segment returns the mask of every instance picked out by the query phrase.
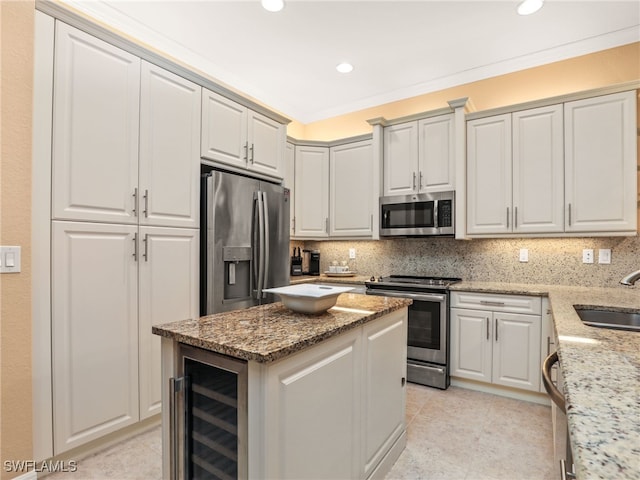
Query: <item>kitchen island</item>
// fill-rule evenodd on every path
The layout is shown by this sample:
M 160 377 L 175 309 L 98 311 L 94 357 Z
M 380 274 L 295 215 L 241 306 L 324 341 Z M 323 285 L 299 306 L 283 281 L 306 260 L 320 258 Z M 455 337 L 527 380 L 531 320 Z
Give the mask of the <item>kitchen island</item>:
M 627 287 L 605 288 L 483 282 L 462 282 L 453 286 L 451 290 L 492 293 L 548 296 L 554 323 L 560 366 L 563 377 L 569 435 L 577 479 L 640 479 L 640 373 L 640 333 L 592 327 L 583 324 L 574 309 L 574 305 L 624 311 L 640 311 L 640 289 Z
M 404 414 L 405 402 L 407 311 L 410 300 L 342 293 L 335 307 L 320 315 L 297 314 L 277 303 L 166 324 L 153 327 L 153 334 L 162 335 L 163 405 L 187 406 L 185 418 L 190 418 L 189 405 L 196 394 L 172 396 L 168 385 L 180 380 L 185 357 L 195 358 L 200 351 L 208 359 L 232 360 L 245 373 L 238 376 L 236 388 L 237 430 L 237 451 L 225 455 L 237 464 L 231 476 L 254 478 L 383 478 L 407 444 Z M 195 457 L 196 440 L 186 442 L 189 453 L 185 456 L 181 438 L 189 438 L 189 420 L 181 426 L 174 408 L 163 408 L 163 475 L 167 478 L 184 464 L 178 459 Z M 218 468 L 197 460 L 200 464 L 194 468 Z

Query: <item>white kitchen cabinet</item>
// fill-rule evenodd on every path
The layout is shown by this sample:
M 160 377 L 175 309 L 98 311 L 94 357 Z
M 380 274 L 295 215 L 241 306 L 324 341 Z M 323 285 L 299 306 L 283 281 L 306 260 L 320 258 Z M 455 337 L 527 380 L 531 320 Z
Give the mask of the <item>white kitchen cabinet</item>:
M 135 193 L 138 186 L 138 156 L 140 77 L 140 59 L 103 41 L 61 22 L 56 23 L 53 125 L 52 214 L 55 219 L 76 219 L 101 222 L 138 223 Z
M 567 220 L 565 228 L 567 232 L 632 232 L 637 230 L 637 161 L 636 90 L 564 103 L 565 135 L 565 192 L 567 207 Z
M 263 115 L 205 88 L 202 97 L 202 122 L 201 157 L 216 162 L 257 173 L 277 178 L 283 177 L 286 136 L 285 126 Z
M 199 231 L 194 229 L 151 227 L 141 227 L 138 235 L 139 247 L 139 275 L 138 326 L 139 350 L 140 420 L 161 412 L 161 368 L 160 337 L 152 334 L 152 325 L 199 317 L 198 293 L 199 289 Z
M 290 237 L 295 236 L 295 160 L 295 146 L 291 143 L 287 142 L 285 150 L 285 166 L 283 178 L 283 186 L 289 189 L 290 193 Z
M 330 148 L 329 181 L 329 233 L 331 237 L 349 236 L 366 236 L 371 237 L 373 233 L 373 215 L 376 210 L 373 201 L 374 196 L 373 191 L 373 148 L 371 139 L 359 142 L 351 143 Z
M 138 421 L 138 342 L 137 297 L 136 226 L 54 221 L 52 227 L 52 369 L 53 383 L 54 453 L 56 455 L 134 423 Z
M 200 123 L 201 87 L 159 67 L 142 61 L 140 117 L 139 199 L 139 212 L 140 224 L 148 225 L 198 228 L 199 224 Z
M 538 392 L 540 388 L 541 314 L 541 298 L 458 292 L 452 292 L 451 297 L 451 376 Z
M 564 180 L 563 149 L 563 115 L 561 104 L 512 113 L 513 143 L 513 164 L 512 231 L 520 233 L 549 233 L 562 232 L 564 228 Z
M 321 238 L 329 236 L 329 148 L 322 146 L 297 146 L 295 153 L 295 185 L 297 193 L 295 197 L 295 236 L 300 238 L 305 237 Z
M 264 452 L 259 461 L 248 467 L 255 477 L 266 478 L 299 479 L 376 478 L 374 473 L 405 432 L 406 354 L 407 323 L 406 310 L 394 312 L 284 359 L 257 369 L 249 363 L 249 421 L 250 451 L 253 439 L 261 441 L 252 445 L 255 453 L 264 447 Z M 257 428 L 264 419 L 264 437 L 251 435 L 252 428 Z M 251 380 L 264 379 L 264 387 L 254 391 Z M 252 403 L 265 400 L 264 410 Z M 266 396 L 259 398 L 251 395 L 261 392 Z M 264 473 L 258 465 L 264 461 Z M 258 416 L 251 418 L 254 410 Z
M 363 417 L 362 432 L 364 459 L 364 478 L 368 478 L 405 429 L 405 400 L 407 336 L 407 323 L 405 317 L 400 315 L 392 315 L 387 318 L 363 326 L 363 348 L 364 362 L 362 400 L 362 413 Z
M 384 152 L 383 157 L 384 185 L 383 190 L 385 196 L 396 195 L 408 195 L 421 193 L 455 190 L 455 171 L 454 118 L 453 113 L 390 126 L 384 128 Z
M 383 152 L 383 196 L 400 195 L 408 195 L 416 193 L 418 168 L 418 129 L 417 122 L 409 122 L 390 126 L 384 128 Z
M 512 140 L 511 127 L 511 113 L 467 122 L 467 234 L 507 233 L 511 231 L 510 214 L 511 202 L 512 168 L 511 145 Z

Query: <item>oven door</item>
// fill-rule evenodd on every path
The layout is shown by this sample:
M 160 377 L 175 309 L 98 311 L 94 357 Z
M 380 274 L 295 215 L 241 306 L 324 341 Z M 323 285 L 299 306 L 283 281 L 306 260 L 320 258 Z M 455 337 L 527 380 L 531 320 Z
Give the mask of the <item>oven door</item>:
M 380 295 L 394 297 L 409 298 L 413 300 L 413 304 L 408 307 L 408 343 L 407 358 L 436 364 L 447 365 L 447 293 L 411 293 L 377 289 L 366 294 Z

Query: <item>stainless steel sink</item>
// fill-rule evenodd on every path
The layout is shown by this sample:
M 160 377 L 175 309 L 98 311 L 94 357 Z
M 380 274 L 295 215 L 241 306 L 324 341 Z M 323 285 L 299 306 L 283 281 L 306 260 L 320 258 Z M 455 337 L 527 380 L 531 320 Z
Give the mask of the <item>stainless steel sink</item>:
M 618 311 L 586 307 L 574 306 L 576 312 L 584 324 L 595 327 L 635 331 L 640 331 L 640 312 Z

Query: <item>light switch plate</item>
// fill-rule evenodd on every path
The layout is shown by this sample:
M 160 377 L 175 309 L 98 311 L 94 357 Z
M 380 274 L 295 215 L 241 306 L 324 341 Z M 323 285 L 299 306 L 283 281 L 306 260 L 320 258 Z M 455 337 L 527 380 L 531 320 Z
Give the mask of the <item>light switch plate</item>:
M 355 248 L 349 248 L 349 258 L 351 259 L 355 259 L 356 257 L 356 253 Z
M 611 249 L 599 249 L 598 254 L 598 263 L 603 264 L 610 264 L 611 262 Z
M 0 246 L 0 273 L 19 273 L 21 270 L 21 246 Z

